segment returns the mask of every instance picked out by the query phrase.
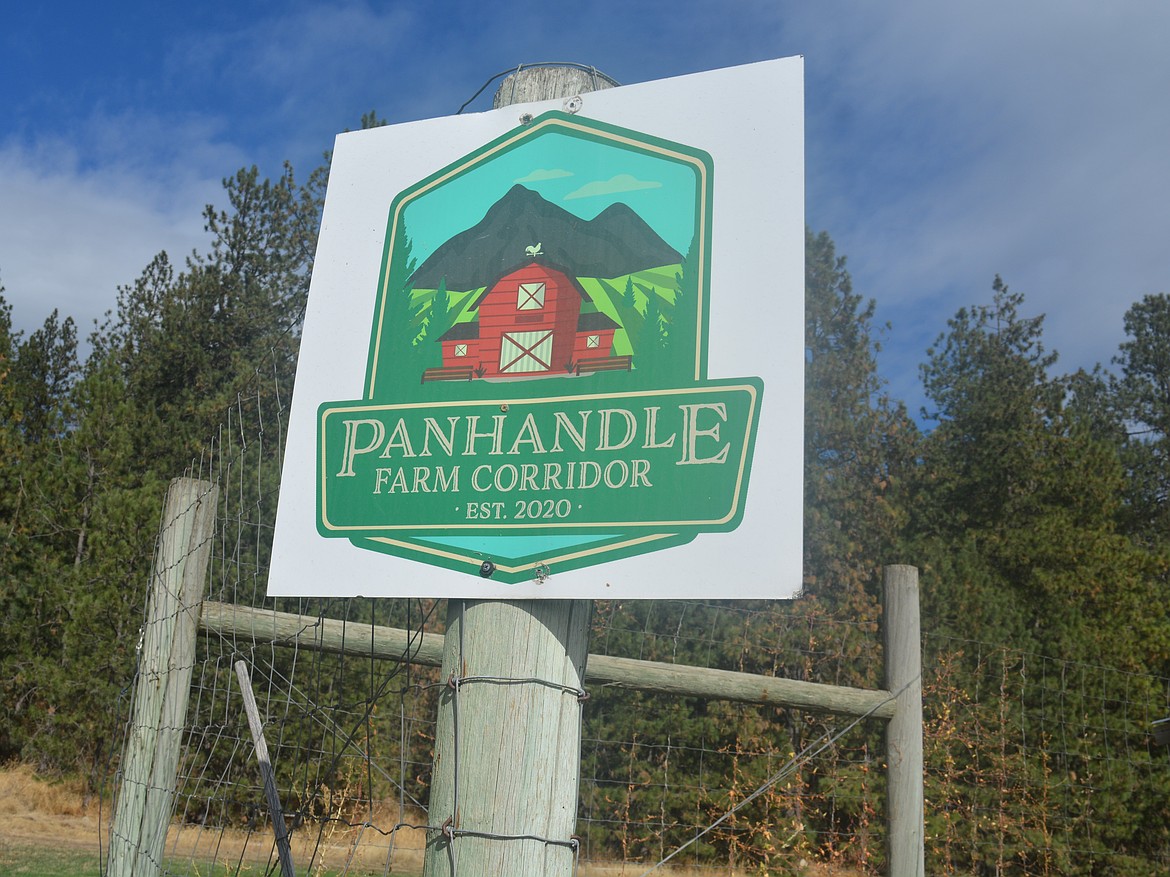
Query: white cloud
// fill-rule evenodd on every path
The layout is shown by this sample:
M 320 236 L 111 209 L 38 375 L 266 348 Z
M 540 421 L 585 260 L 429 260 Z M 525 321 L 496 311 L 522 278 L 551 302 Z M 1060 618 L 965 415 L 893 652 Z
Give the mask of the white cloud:
M 516 183 L 535 182 L 541 182 L 556 179 L 560 179 L 573 176 L 573 173 L 564 169 L 536 169 L 525 176 L 515 180 Z
M 894 322 L 889 348 L 896 387 L 913 395 L 914 365 L 959 305 L 988 301 L 994 273 L 1025 294 L 1029 313 L 1047 313 L 1046 343 L 1062 353 L 1061 370 L 1108 361 L 1123 337 L 1121 317 L 1128 305 L 1146 293 L 1170 286 L 1170 251 L 1163 239 L 1170 222 L 1170 168 L 1165 145 L 1170 139 L 1170 61 L 1161 43 L 1170 26 L 1170 5 L 1151 3 L 1088 4 L 1063 2 L 948 4 L 855 5 L 840 27 L 823 29 L 824 9 L 802 15 L 800 30 L 808 39 L 809 213 L 814 227 L 828 229 L 849 261 L 858 291 L 878 299 L 880 315 Z
M 619 174 L 606 180 L 599 180 L 588 183 L 564 196 L 564 200 L 603 196 L 652 188 L 661 188 L 662 182 L 641 180 L 629 174 Z
M 158 251 L 165 249 L 179 267 L 191 250 L 205 246 L 201 213 L 204 203 L 218 199 L 219 180 L 175 173 L 167 181 L 157 166 L 149 175 L 129 165 L 83 163 L 74 146 L 51 142 L 30 150 L 11 144 L 0 148 L 0 280 L 6 288 L 5 297 L 13 306 L 14 328 L 31 332 L 54 309 L 75 319 L 82 337 L 87 336 L 95 320 L 115 305 L 118 286 L 131 283 Z

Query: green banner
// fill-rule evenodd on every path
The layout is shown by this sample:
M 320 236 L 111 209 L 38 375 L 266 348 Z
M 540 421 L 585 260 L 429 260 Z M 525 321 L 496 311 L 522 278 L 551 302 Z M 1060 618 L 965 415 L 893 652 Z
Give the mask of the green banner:
M 742 515 L 763 384 L 754 377 L 692 386 L 597 395 L 558 395 L 419 403 L 379 404 L 362 401 L 325 403 L 318 411 L 318 531 L 330 537 L 479 533 L 528 535 L 611 532 L 700 532 L 733 530 Z

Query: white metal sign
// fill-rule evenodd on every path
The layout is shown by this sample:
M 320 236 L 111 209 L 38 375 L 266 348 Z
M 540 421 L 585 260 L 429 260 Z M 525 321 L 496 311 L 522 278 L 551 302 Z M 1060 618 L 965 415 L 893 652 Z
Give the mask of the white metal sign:
M 804 249 L 802 58 L 789 58 L 493 111 L 341 134 L 336 141 L 293 396 L 268 594 L 528 598 L 792 597 L 800 588 L 802 555 Z

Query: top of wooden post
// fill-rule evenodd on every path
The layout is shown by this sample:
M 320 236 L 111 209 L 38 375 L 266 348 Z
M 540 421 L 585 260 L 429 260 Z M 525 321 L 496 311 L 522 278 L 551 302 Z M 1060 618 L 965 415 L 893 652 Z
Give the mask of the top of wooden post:
M 541 64 L 529 66 L 521 65 L 501 82 L 494 96 L 493 108 L 497 109 L 519 103 L 570 97 L 617 86 L 615 80 L 594 68 L 581 65 L 557 64 Z

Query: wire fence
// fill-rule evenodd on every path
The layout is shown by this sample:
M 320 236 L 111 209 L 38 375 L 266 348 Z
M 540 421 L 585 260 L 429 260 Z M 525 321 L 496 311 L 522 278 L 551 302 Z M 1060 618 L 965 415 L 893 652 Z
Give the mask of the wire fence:
M 162 875 L 279 873 L 273 827 L 233 665 L 242 658 L 250 669 L 298 874 L 420 874 L 430 821 L 427 813 L 437 702 L 445 684 L 420 655 L 424 635 L 442 632 L 447 609 L 440 600 L 270 599 L 265 593 L 287 393 L 269 375 L 258 376 L 255 395 L 238 397 L 208 454 L 189 474 L 218 484 L 220 499 L 204 598 L 245 613 L 260 610 L 296 615 L 310 634 L 332 620 L 344 620 L 343 635 L 372 644 L 376 628 L 406 631 L 400 656 L 348 647 L 312 648 L 302 639 L 201 632 L 194 657 L 171 820 L 159 866 Z M 928 874 L 1150 874 L 1170 871 L 1170 776 L 1164 751 L 1151 742 L 1150 723 L 1170 712 L 1170 680 L 928 633 L 923 642 Z M 590 689 L 583 714 L 577 874 L 760 874 L 867 875 L 887 872 L 883 723 L 601 686 Z M 594 608 L 590 653 L 861 687 L 879 687 L 882 662 L 877 606 L 845 618 L 810 598 L 783 602 L 671 601 L 598 602 Z

